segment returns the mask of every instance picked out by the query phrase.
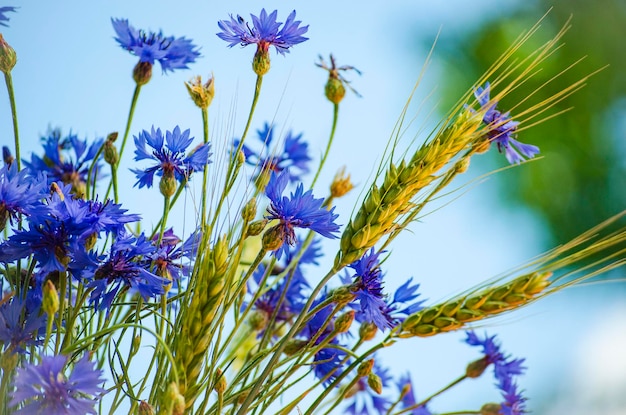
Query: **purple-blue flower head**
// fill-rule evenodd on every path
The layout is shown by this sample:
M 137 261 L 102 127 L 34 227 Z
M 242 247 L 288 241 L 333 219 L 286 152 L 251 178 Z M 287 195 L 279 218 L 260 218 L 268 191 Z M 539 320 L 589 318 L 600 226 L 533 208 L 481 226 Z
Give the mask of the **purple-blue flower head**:
M 73 365 L 68 376 L 68 358 L 62 355 L 56 356 L 43 356 L 39 364 L 26 363 L 23 368 L 18 368 L 13 383 L 15 390 L 12 395 L 10 405 L 16 407 L 16 415 L 40 414 L 57 415 L 74 415 L 97 414 L 94 407 L 105 391 L 100 385 L 105 381 L 102 377 L 103 372 L 95 368 L 95 364 L 89 361 L 87 355 Z
M 541 151 L 537 146 L 521 143 L 514 138 L 519 122 L 512 120 L 508 112 L 503 113 L 496 109 L 498 102 L 490 100 L 490 85 L 488 81 L 484 88 L 478 87 L 475 91 L 474 95 L 484 111 L 483 121 L 488 127 L 488 131 L 487 135 L 489 140 L 496 143 L 497 147 L 500 152 L 504 151 L 507 159 L 510 164 L 524 162 L 524 156 L 527 158 L 532 158 Z
M 159 176 L 164 176 L 172 175 L 180 182 L 186 181 L 194 171 L 202 170 L 209 163 L 210 149 L 209 144 L 204 144 L 198 147 L 189 155 L 185 154 L 186 149 L 192 142 L 194 138 L 190 136 L 190 129 L 181 132 L 180 127 L 176 126 L 173 131 L 166 131 L 165 138 L 160 128 L 155 130 L 153 126 L 151 132 L 144 130 L 133 138 L 136 146 L 135 155 L 135 161 L 147 159 L 157 163 L 146 169 L 131 169 L 136 175 L 138 180 L 134 186 L 145 187 L 152 187 L 155 173 Z
M 19 352 L 24 352 L 26 347 L 38 344 L 45 331 L 46 319 L 45 314 L 41 316 L 38 308 L 29 312 L 26 302 L 14 296 L 10 301 L 0 306 L 0 342 L 4 347 L 4 351 Z
M 262 172 L 281 172 L 287 168 L 290 173 L 290 182 L 297 182 L 301 180 L 301 175 L 309 171 L 307 164 L 311 159 L 308 154 L 308 144 L 302 138 L 302 134 L 294 135 L 292 131 L 288 131 L 284 139 L 283 148 L 271 148 L 274 130 L 269 123 L 265 123 L 263 129 L 257 130 L 259 140 L 263 143 L 263 147 L 258 153 L 253 150 L 244 144 L 242 150 L 246 158 L 246 163 L 255 166 Z M 238 147 L 240 141 L 235 139 L 234 146 Z
M 300 183 L 290 197 L 282 196 L 289 181 L 289 172 L 286 170 L 279 174 L 272 173 L 265 192 L 270 200 L 270 205 L 267 209 L 269 214 L 265 217 L 270 220 L 277 219 L 279 223 L 276 228 L 279 232 L 282 242 L 276 250 L 276 257 L 279 258 L 283 252 L 287 253 L 288 245 L 294 245 L 296 241 L 295 228 L 310 229 L 327 238 L 336 238 L 340 228 L 334 221 L 339 217 L 334 212 L 334 206 L 330 211 L 323 207 L 324 200 L 314 198 L 311 190 L 304 192 L 303 185 Z
M 112 246 L 108 256 L 98 256 L 93 253 L 77 256 L 70 266 L 71 270 L 76 276 L 87 280 L 87 286 L 92 289 L 90 300 L 95 307 L 101 310 L 105 309 L 109 310 L 118 293 L 124 293 L 128 289 L 132 293 L 139 293 L 145 301 L 151 297 L 165 293 L 165 286 L 171 281 L 158 276 L 147 270 L 143 258 L 154 253 L 155 249 L 154 245 L 142 235 L 137 238 L 131 235 L 119 235 Z
M 27 215 L 32 212 L 46 210 L 42 202 L 48 192 L 48 186 L 44 175 L 39 175 L 35 177 L 30 176 L 27 168 L 17 173 L 17 163 L 11 163 L 0 168 L 0 231 L 4 230 L 7 220 L 13 221 L 18 219 L 18 215 L 23 214 Z
M 526 368 L 522 365 L 525 359 L 514 359 L 509 355 L 505 355 L 501 350 L 500 345 L 496 340 L 496 336 L 485 336 L 481 338 L 473 331 L 468 331 L 465 341 L 468 345 L 481 347 L 486 364 L 494 364 L 494 376 L 497 382 L 497 386 L 501 391 L 505 400 L 502 404 L 501 412 L 507 414 L 518 415 L 526 412 L 524 403 L 526 399 L 518 392 L 515 377 L 523 374 Z
M 5 17 L 5 13 L 10 12 L 16 12 L 17 7 L 11 6 L 3 6 L 5 7 L 0 7 L 0 25 L 7 27 L 9 27 L 7 23 L 10 19 L 6 16 Z
M 252 27 L 239 15 L 235 19 L 231 14 L 230 21 L 222 20 L 218 22 L 218 26 L 222 31 L 216 34 L 219 38 L 228 42 L 230 48 L 240 43 L 243 47 L 252 44 L 257 44 L 258 50 L 268 52 L 270 45 L 273 45 L 278 53 L 283 54 L 288 53 L 290 47 L 308 40 L 304 35 L 308 30 L 308 25 L 300 27 L 301 21 L 295 20 L 296 13 L 295 10 L 290 14 L 284 24 L 276 21 L 277 17 L 277 9 L 268 15 L 264 8 L 262 9 L 258 17 L 251 14 L 252 22 Z
M 46 173 L 49 185 L 57 181 L 72 185 L 72 191 L 82 197 L 90 166 L 105 140 L 99 139 L 88 145 L 86 140 L 80 140 L 76 135 L 70 134 L 62 139 L 60 130 L 53 130 L 49 136 L 42 138 L 44 150 L 43 158 L 32 154 L 30 163 L 25 161 L 25 166 L 31 170 L 31 175 L 35 175 L 39 172 Z M 94 166 L 90 180 L 93 185 L 99 173 L 101 156 L 99 156 Z
M 182 240 L 176 236 L 171 228 L 164 232 L 160 246 L 156 247 L 155 251 L 143 258 L 147 268 L 154 268 L 155 274 L 179 283 L 182 277 L 189 277 L 191 272 L 191 266 L 196 256 L 202 237 L 202 233 L 198 230 L 190 235 L 185 242 L 181 244 Z M 159 239 L 158 234 L 153 237 L 152 243 L 156 245 Z
M 110 19 L 117 35 L 115 39 L 121 47 L 127 50 L 139 58 L 140 62 L 148 63 L 152 66 L 156 60 L 160 63 L 163 72 L 172 71 L 176 69 L 187 69 L 189 64 L 194 62 L 200 55 L 195 45 L 190 40 L 183 37 L 177 38 L 173 36 L 165 36 L 160 32 L 147 32 L 136 29 L 128 23 L 127 19 Z

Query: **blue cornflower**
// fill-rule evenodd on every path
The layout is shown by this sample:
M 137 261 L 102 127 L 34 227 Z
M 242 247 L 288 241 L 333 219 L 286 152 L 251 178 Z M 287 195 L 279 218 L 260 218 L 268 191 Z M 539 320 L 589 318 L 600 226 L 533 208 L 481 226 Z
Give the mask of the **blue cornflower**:
M 75 135 L 71 134 L 62 139 L 60 130 L 55 130 L 47 137 L 42 138 L 44 150 L 43 158 L 32 154 L 30 162 L 25 161 L 25 165 L 31 170 L 32 176 L 43 171 L 47 176 L 49 184 L 59 181 L 72 186 L 72 191 L 82 197 L 90 166 L 104 142 L 104 139 L 98 139 L 88 146 L 86 140 L 81 140 Z M 94 183 L 100 168 L 101 155 L 99 157 L 92 171 L 90 182 Z
M 194 150 L 192 154 L 186 156 L 185 151 L 195 138 L 190 137 L 190 129 L 181 132 L 180 127 L 176 126 L 172 132 L 166 130 L 165 139 L 160 128 L 155 130 L 153 126 L 151 132 L 144 130 L 138 135 L 134 137 L 136 147 L 135 154 L 135 160 L 149 159 L 158 162 L 153 166 L 143 170 L 137 169 L 131 169 L 136 175 L 138 180 L 135 186 L 144 187 L 152 187 L 155 172 L 158 176 L 173 176 L 180 182 L 187 180 L 194 171 L 202 170 L 205 165 L 209 164 L 210 148 L 209 144 L 204 144 Z M 152 148 L 152 150 L 146 150 L 146 144 Z
M 386 312 L 387 306 L 382 282 L 383 274 L 380 268 L 379 256 L 382 252 L 375 253 L 373 247 L 368 253 L 364 254 L 362 258 L 349 265 L 355 272 L 352 278 L 346 275 L 343 279 L 344 283 L 349 283 L 353 279 L 351 287 L 356 296 L 355 301 L 358 301 L 360 306 L 355 317 L 360 321 L 374 323 L 379 329 L 383 330 L 394 327 L 395 323 L 393 318 Z
M 8 24 L 4 22 L 8 22 L 10 20 L 6 15 L 5 17 L 5 13 L 10 12 L 16 12 L 16 7 L 12 6 L 7 6 L 3 7 L 0 7 L 0 25 L 7 27 L 8 27 Z
M 94 407 L 105 391 L 100 385 L 105 381 L 101 377 L 103 372 L 95 368 L 95 364 L 89 361 L 87 355 L 75 363 L 69 375 L 67 375 L 68 357 L 61 355 L 56 356 L 43 356 L 39 365 L 26 363 L 25 367 L 17 369 L 16 376 L 13 383 L 15 390 L 12 395 L 10 406 L 20 405 L 20 409 L 15 412 L 16 415 L 38 414 L 55 415 L 74 415 L 97 414 Z
M 391 317 L 394 327 L 410 315 L 417 312 L 423 308 L 422 305 L 425 300 L 415 301 L 420 294 L 416 292 L 419 288 L 419 283 L 411 286 L 412 278 L 409 278 L 405 283 L 396 290 L 391 301 L 386 302 L 386 304 L 383 310 L 383 314 Z
M 202 238 L 202 234 L 199 230 L 191 234 L 184 243 L 181 244 L 182 240 L 176 236 L 171 228 L 164 232 L 160 245 L 154 251 L 145 257 L 144 262 L 148 269 L 153 265 L 156 274 L 172 281 L 179 282 L 182 277 L 190 277 L 191 263 L 195 258 Z M 152 244 L 156 245 L 159 239 L 159 235 L 155 235 L 152 240 Z
M 295 135 L 289 130 L 285 136 L 283 149 L 270 149 L 273 139 L 273 129 L 269 123 L 265 123 L 263 129 L 257 130 L 258 138 L 263 144 L 263 149 L 257 153 L 247 146 L 243 144 L 242 149 L 246 158 L 246 163 L 259 168 L 261 173 L 278 172 L 288 169 L 290 173 L 290 182 L 297 182 L 301 180 L 300 176 L 309 171 L 307 164 L 311 159 L 308 154 L 308 144 L 302 140 L 302 134 Z M 240 141 L 235 139 L 234 146 L 238 147 Z M 294 174 L 294 169 L 300 170 L 298 174 Z
M 7 220 L 17 220 L 20 214 L 28 215 L 32 212 L 45 210 L 46 209 L 42 202 L 48 192 L 48 186 L 45 177 L 42 175 L 35 177 L 30 176 L 27 169 L 17 172 L 17 163 L 11 163 L 0 168 L 0 231 L 4 230 Z
M 89 219 L 90 223 L 90 231 L 97 235 L 103 231 L 116 235 L 123 232 L 127 223 L 139 221 L 142 218 L 137 214 L 127 214 L 127 209 L 123 209 L 120 204 L 116 204 L 109 200 L 102 202 L 95 200 L 89 200 L 77 199 L 77 204 L 86 211 L 86 215 Z
M 165 293 L 165 285 L 171 283 L 166 279 L 158 276 L 147 270 L 143 258 L 155 253 L 155 246 L 142 234 L 137 238 L 131 235 L 119 235 L 112 246 L 108 256 L 98 256 L 93 252 L 76 257 L 70 267 L 76 276 L 87 280 L 87 286 L 93 289 L 90 298 L 91 303 L 97 308 L 101 310 L 110 308 L 113 301 L 118 294 L 129 290 L 140 294 L 145 301 L 151 297 Z
M 236 19 L 231 14 L 230 21 L 224 20 L 218 21 L 218 25 L 222 31 L 216 35 L 221 39 L 229 42 L 229 48 L 239 44 L 246 46 L 252 44 L 257 44 L 257 49 L 266 52 L 269 50 L 269 46 L 273 45 L 278 53 L 283 54 L 288 53 L 290 47 L 309 39 L 303 36 L 308 30 L 308 26 L 299 27 L 301 21 L 295 21 L 295 10 L 289 15 L 282 28 L 279 30 L 282 23 L 276 21 L 277 15 L 277 9 L 268 15 L 265 9 L 261 9 L 259 17 L 251 14 L 253 24 L 252 28 L 239 14 Z
M 496 143 L 497 147 L 500 152 L 504 150 L 507 160 L 512 164 L 524 161 L 522 155 L 528 158 L 533 158 L 541 150 L 536 146 L 522 143 L 513 138 L 516 133 L 519 122 L 512 120 L 508 112 L 503 114 L 496 109 L 497 101 L 490 102 L 490 85 L 488 81 L 484 88 L 479 87 L 475 90 L 474 95 L 484 111 L 483 121 L 489 128 L 487 135 L 489 140 Z
M 29 310 L 27 306 L 26 302 L 14 296 L 10 301 L 0 306 L 0 341 L 4 346 L 6 351 L 13 351 L 24 352 L 26 347 L 38 344 L 43 336 L 46 324 L 46 315 L 40 315 L 39 309 Z
M 187 69 L 189 63 L 193 63 L 200 55 L 192 41 L 184 37 L 176 38 L 173 36 L 164 36 L 160 30 L 158 33 L 138 30 L 129 24 L 127 19 L 111 19 L 115 31 L 117 35 L 115 39 L 122 47 L 138 57 L 141 63 L 146 63 L 153 65 L 156 60 L 160 63 L 163 72 L 172 71 L 176 69 Z
M 522 365 L 525 359 L 514 359 L 509 355 L 505 355 L 500 348 L 500 344 L 496 342 L 496 336 L 486 336 L 482 339 L 477 336 L 474 331 L 468 331 L 465 342 L 472 346 L 480 346 L 484 355 L 484 362 L 487 367 L 490 363 L 494 365 L 494 376 L 497 382 L 497 386 L 501 391 L 505 399 L 501 411 L 504 413 L 514 415 L 525 413 L 524 406 L 525 399 L 517 390 L 517 386 L 515 382 L 515 376 L 523 374 L 526 368 Z
M 407 373 L 400 377 L 397 382 L 397 385 L 401 395 L 401 404 L 402 409 L 410 408 L 417 404 L 410 375 Z M 413 409 L 409 412 L 406 413 L 409 415 L 432 415 L 430 411 L 426 406 L 420 406 Z
M 289 181 L 289 172 L 285 170 L 279 174 L 272 173 L 265 192 L 270 200 L 270 206 L 266 209 L 269 214 L 266 218 L 270 220 L 277 219 L 280 223 L 268 231 L 266 235 L 271 234 L 275 231 L 280 243 L 278 247 L 273 249 L 277 258 L 288 251 L 287 245 L 293 245 L 297 242 L 294 228 L 303 228 L 312 230 L 327 238 L 337 238 L 336 234 L 339 230 L 339 226 L 334 221 L 339 217 L 334 212 L 334 207 L 330 210 L 324 209 L 323 204 L 324 200 L 314 198 L 311 190 L 304 192 L 301 182 L 297 187 L 295 192 L 288 197 L 282 195 Z
M 353 402 L 347 407 L 345 412 L 355 415 L 386 414 L 392 402 L 386 397 L 378 395 L 367 383 L 367 377 L 361 377 L 348 392 Z M 388 386 L 392 378 L 389 373 L 389 369 L 379 365 L 379 361 L 375 359 L 374 365 L 371 371 L 380 378 L 383 388 Z

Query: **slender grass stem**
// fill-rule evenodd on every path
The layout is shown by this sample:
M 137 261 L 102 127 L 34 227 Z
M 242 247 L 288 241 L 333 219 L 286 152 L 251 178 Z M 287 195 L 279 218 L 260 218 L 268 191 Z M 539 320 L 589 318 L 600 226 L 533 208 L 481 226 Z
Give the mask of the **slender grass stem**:
M 5 72 L 4 75 L 10 102 L 12 118 L 14 135 L 15 149 L 15 158 L 17 165 L 18 172 L 21 170 L 21 158 L 19 136 L 19 132 L 17 115 L 13 83 L 11 73 L 9 72 Z
M 207 195 L 207 187 L 208 169 L 208 165 L 205 165 L 203 170 L 202 191 L 201 212 L 200 223 L 203 228 L 206 225 Z M 204 144 L 208 144 L 209 140 L 209 129 L 208 108 L 201 108 L 202 115 L 203 129 L 203 140 Z
M 334 103 L 333 116 L 333 121 L 330 135 L 325 152 L 320 162 L 320 163 L 310 187 L 313 188 L 318 178 L 320 173 L 322 170 L 328 156 L 332 145 L 335 134 L 338 118 L 339 105 Z

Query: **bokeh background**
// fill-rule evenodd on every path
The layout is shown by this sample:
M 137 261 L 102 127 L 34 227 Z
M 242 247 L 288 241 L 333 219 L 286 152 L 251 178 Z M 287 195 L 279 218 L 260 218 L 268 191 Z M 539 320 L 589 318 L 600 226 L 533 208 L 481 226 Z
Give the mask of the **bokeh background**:
M 130 74 L 137 59 L 117 46 L 109 18 L 128 18 L 133 26 L 190 38 L 201 47 L 202 56 L 190 69 L 162 76 L 157 64 L 151 82 L 142 89 L 131 133 L 154 126 L 170 130 L 179 125 L 201 140 L 201 117 L 182 85 L 194 75 L 215 75 L 216 97 L 210 109 L 210 128 L 213 139 L 225 142 L 242 133 L 256 79 L 250 68 L 254 48 L 230 48 L 215 36 L 218 21 L 232 14 L 258 14 L 261 8 L 278 9 L 280 21 L 295 7 L 298 19 L 309 25 L 308 41 L 293 48 L 286 58 L 272 53 L 272 69 L 264 79 L 263 92 L 252 127 L 258 130 L 264 121 L 275 123 L 277 134 L 289 129 L 304 133 L 317 163 L 330 130 L 332 107 L 322 94 L 327 73 L 314 66 L 318 54 L 334 53 L 340 65 L 355 65 L 363 75 L 345 74 L 363 98 L 349 93 L 342 103 L 335 144 L 316 188 L 320 197 L 338 168 L 345 165 L 358 188 L 336 207 L 346 222 L 360 192 L 367 184 L 437 36 L 435 51 L 408 113 L 416 119 L 408 127 L 401 144 L 413 149 L 435 122 L 521 32 L 536 23 L 552 6 L 528 52 L 549 38 L 571 17 L 572 28 L 538 79 L 506 97 L 501 108 L 506 108 L 545 80 L 584 56 L 584 60 L 544 91 L 547 95 L 591 72 L 610 65 L 591 78 L 587 86 L 553 111 L 571 108 L 569 112 L 524 132 L 521 141 L 540 146 L 544 159 L 476 181 L 483 174 L 506 165 L 506 160 L 496 152 L 474 158 L 469 173 L 454 185 L 470 183 L 397 239 L 385 267 L 388 290 L 394 289 L 411 276 L 421 284 L 422 295 L 434 302 L 503 272 L 576 235 L 626 207 L 626 56 L 621 42 L 626 38 L 626 2 L 617 0 L 519 1 L 408 1 L 381 2 L 193 1 L 17 1 L 5 5 L 20 6 L 18 12 L 8 14 L 11 26 L 0 31 L 17 52 L 19 61 L 13 73 L 24 156 L 33 151 L 40 153 L 39 138 L 55 127 L 91 139 L 123 130 L 134 85 Z M 528 372 L 520 382 L 530 400 L 529 407 L 539 414 L 626 414 L 626 289 L 624 283 L 587 284 L 548 298 L 480 328 L 499 335 L 507 352 L 527 359 Z M 380 358 L 397 374 L 410 369 L 418 396 L 426 396 L 460 375 L 478 353 L 461 343 L 462 332 L 409 341 L 396 345 Z M 500 399 L 489 374 L 479 380 L 467 381 L 431 404 L 436 412 L 479 408 L 483 403 Z M 161 212 L 161 200 L 156 191 L 132 189 L 135 178 L 126 172 L 121 197 L 126 207 L 155 223 Z M 12 146 L 12 127 L 6 91 L 0 94 L 0 144 Z M 126 150 L 123 166 L 131 167 L 131 150 Z M 193 192 L 184 202 L 193 207 Z

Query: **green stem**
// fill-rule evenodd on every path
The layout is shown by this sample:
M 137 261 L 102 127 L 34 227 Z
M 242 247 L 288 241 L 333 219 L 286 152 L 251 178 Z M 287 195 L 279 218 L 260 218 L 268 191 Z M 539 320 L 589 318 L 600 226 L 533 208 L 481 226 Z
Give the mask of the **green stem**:
M 237 157 L 238 154 L 241 150 L 252 121 L 254 112 L 260 95 L 263 77 L 259 74 L 256 81 L 255 90 L 247 122 L 237 148 L 230 159 L 225 180 L 224 189 L 220 196 L 220 197 L 210 229 L 213 229 L 218 218 L 218 214 L 227 196 L 235 181 L 236 176 L 235 169 Z
M 115 165 L 111 165 L 111 180 L 113 184 L 113 188 L 114 198 L 115 203 L 119 203 L 118 191 L 117 174 L 117 167 L 118 163 L 113 164 Z
M 11 73 L 7 71 L 4 75 L 10 102 L 11 108 L 12 117 L 14 134 L 15 148 L 15 159 L 17 163 L 17 167 L 18 171 L 21 170 L 21 162 L 20 147 L 19 138 L 18 123 L 16 109 L 14 90 Z
M 160 228 L 158 241 L 156 247 L 160 247 L 165 230 L 170 208 L 170 201 L 171 197 L 169 196 L 164 196 L 164 202 L 163 215 L 160 224 Z
M 467 375 L 463 375 L 446 386 L 420 402 L 417 403 L 400 411 L 395 413 L 394 415 L 399 415 L 410 412 L 415 409 L 422 407 L 429 403 L 432 399 L 450 389 L 461 382 L 467 378 Z M 468 412 L 462 412 L 458 412 L 458 414 L 463 414 Z M 470 412 L 468 413 L 476 413 L 474 412 Z
M 201 226 L 204 227 L 206 223 L 207 195 L 207 185 L 208 169 L 208 165 L 205 165 L 203 171 L 202 191 L 201 212 Z M 209 135 L 208 112 L 208 108 L 201 108 L 202 115 L 203 127 L 203 140 L 206 145 L 209 141 Z
M 321 160 L 318 168 L 310 187 L 313 188 L 315 184 L 324 165 L 330 150 L 334 137 L 336 129 L 338 119 L 338 115 L 339 105 L 334 103 L 333 120 L 330 136 L 327 145 L 325 152 Z

